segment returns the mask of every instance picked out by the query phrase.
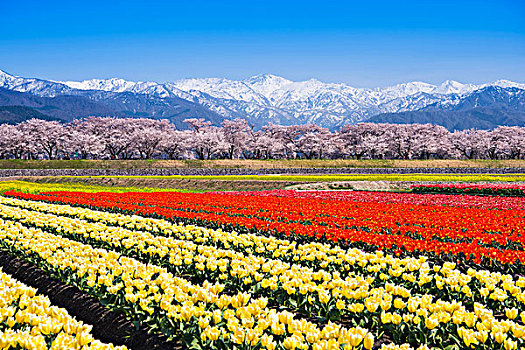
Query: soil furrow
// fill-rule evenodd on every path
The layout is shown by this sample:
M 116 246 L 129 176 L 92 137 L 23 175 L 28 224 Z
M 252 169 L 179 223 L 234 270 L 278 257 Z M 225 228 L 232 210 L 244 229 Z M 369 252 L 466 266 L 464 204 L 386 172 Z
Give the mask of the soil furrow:
M 24 284 L 38 289 L 38 293 L 48 296 L 53 305 L 64 308 L 73 316 L 85 323 L 93 326 L 92 333 L 95 338 L 103 342 L 126 346 L 131 349 L 142 350 L 155 350 L 182 349 L 182 343 L 173 341 L 168 341 L 166 337 L 156 334 L 149 334 L 146 327 L 142 326 L 137 329 L 130 320 L 126 319 L 124 315 L 110 310 L 103 306 L 99 300 L 85 293 L 79 289 L 64 282 L 51 277 L 43 270 L 19 258 L 15 257 L 4 251 L 0 250 L 0 266 L 4 272 L 9 274 Z

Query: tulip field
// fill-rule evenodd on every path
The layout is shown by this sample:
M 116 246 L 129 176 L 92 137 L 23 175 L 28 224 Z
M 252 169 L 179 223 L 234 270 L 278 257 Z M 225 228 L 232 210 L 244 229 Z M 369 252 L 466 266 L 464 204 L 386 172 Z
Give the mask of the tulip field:
M 510 184 L 498 185 L 463 184 L 416 186 L 411 193 L 344 191 L 306 191 L 280 190 L 241 192 L 98 192 L 37 188 L 30 190 L 10 189 L 0 195 L 0 250 L 37 266 L 47 274 L 99 300 L 106 308 L 123 314 L 128 319 L 184 349 L 291 349 L 525 349 L 525 196 L 520 194 L 524 187 Z M 124 349 L 123 344 L 110 344 L 91 333 L 91 327 L 77 320 L 33 289 L 0 270 L 0 348 L 55 349 Z

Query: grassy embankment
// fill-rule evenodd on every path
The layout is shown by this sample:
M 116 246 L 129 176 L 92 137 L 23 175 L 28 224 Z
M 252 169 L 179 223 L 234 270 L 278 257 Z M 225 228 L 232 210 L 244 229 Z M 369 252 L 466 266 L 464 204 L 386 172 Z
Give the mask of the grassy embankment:
M 104 188 L 123 188 L 144 189 L 148 191 L 160 189 L 181 189 L 193 191 L 250 190 L 282 189 L 292 186 L 313 189 L 362 189 L 405 190 L 414 182 L 450 181 L 471 182 L 491 181 L 500 182 L 518 182 L 525 181 L 525 176 L 507 175 L 485 175 L 391 174 L 380 174 L 368 175 L 354 174 L 352 175 L 278 175 L 256 176 L 154 176 L 128 177 L 124 176 L 76 177 L 27 177 L 6 178 L 3 180 L 19 180 L 42 183 L 53 183 L 100 187 L 100 191 Z M 365 167 L 386 168 L 396 167 L 403 168 L 434 168 L 461 167 L 468 168 L 477 167 L 490 168 L 523 167 L 525 172 L 525 160 L 208 160 L 204 161 L 192 160 L 177 161 L 155 160 L 0 160 L 0 169 L 82 169 L 95 168 L 112 169 L 167 168 L 245 168 L 249 169 L 270 168 L 319 168 L 350 167 L 361 168 Z

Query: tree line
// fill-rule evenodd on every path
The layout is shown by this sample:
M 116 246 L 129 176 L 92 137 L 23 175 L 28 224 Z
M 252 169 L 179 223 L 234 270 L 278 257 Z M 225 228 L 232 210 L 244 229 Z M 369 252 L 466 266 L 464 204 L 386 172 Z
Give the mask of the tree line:
M 0 124 L 0 159 L 193 159 L 295 159 L 299 158 L 314 159 L 455 159 L 523 159 L 525 155 L 525 127 L 500 126 L 493 130 L 480 130 L 474 129 L 450 132 L 442 126 L 427 124 L 387 124 L 365 123 L 343 126 L 340 130 L 333 132 L 315 125 L 300 125 L 284 126 L 271 123 L 256 131 L 243 119 L 226 120 L 218 127 L 203 119 L 185 119 L 188 130 L 178 130 L 167 120 L 96 117 L 91 117 L 64 124 L 54 121 L 31 119 L 15 125 Z

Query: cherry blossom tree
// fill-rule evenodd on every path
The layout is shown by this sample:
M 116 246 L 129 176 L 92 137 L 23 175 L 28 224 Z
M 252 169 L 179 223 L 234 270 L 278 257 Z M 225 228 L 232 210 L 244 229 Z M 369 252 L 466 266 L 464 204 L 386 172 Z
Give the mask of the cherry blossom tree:
M 27 156 L 29 152 L 33 150 L 29 142 L 29 138 L 19 125 L 2 124 L 0 127 L 0 159 L 7 159 L 11 158 L 18 159 L 22 159 L 25 155 Z
M 45 158 L 49 159 L 64 158 L 100 159 L 165 158 L 173 159 L 188 158 L 208 159 L 235 158 L 275 159 L 284 158 L 363 158 L 380 159 L 385 158 L 406 159 L 453 158 L 523 159 L 525 155 L 525 127 L 501 126 L 491 131 L 475 129 L 451 132 L 440 126 L 428 124 L 386 124 L 364 123 L 343 126 L 337 133 L 315 125 L 298 125 L 284 126 L 271 123 L 256 131 L 243 119 L 225 120 L 220 128 L 201 118 L 186 119 L 188 130 L 178 130 L 167 120 L 136 118 L 91 117 L 63 124 L 58 122 L 33 119 L 14 125 L 0 125 L 0 158 L 26 158 L 30 159 Z
M 66 127 L 67 136 L 66 137 L 65 148 L 68 153 L 73 154 L 75 158 L 86 159 L 90 158 L 93 159 L 98 159 L 103 157 L 105 147 L 102 141 L 102 136 L 95 134 L 89 126 L 89 121 L 76 120 Z
M 131 147 L 136 150 L 141 159 L 150 159 L 156 153 L 160 151 L 159 146 L 166 131 L 172 130 L 172 126 L 168 120 L 153 120 L 151 119 L 142 118 L 133 120 L 133 133 L 130 135 Z
M 190 131 L 167 130 L 162 132 L 161 143 L 160 141 L 159 147 L 160 151 L 166 155 L 168 159 L 179 159 L 187 156 L 189 145 L 189 141 L 192 136 Z
M 85 130 L 89 132 L 90 134 L 98 136 L 104 146 L 104 152 L 106 156 L 111 159 L 127 159 L 131 158 L 134 152 L 132 148 L 133 142 L 132 138 L 134 130 L 134 126 L 133 119 L 123 119 L 108 117 L 98 118 L 90 117 L 85 120 Z
M 347 125 L 343 126 L 338 134 L 338 137 L 341 142 L 341 153 L 346 156 L 361 159 L 366 157 L 374 159 L 372 158 L 382 157 L 387 150 L 387 144 L 384 135 L 389 126 L 388 124 L 362 123 L 352 125 Z
M 60 123 L 56 121 L 47 121 L 33 118 L 33 119 L 28 120 L 21 123 L 20 128 L 26 135 L 27 138 L 33 143 L 34 147 L 40 151 L 49 159 L 53 159 L 57 158 L 66 140 L 66 135 L 64 126 Z
M 212 124 L 210 121 L 207 121 L 203 118 L 188 118 L 190 119 L 185 119 L 183 122 L 187 124 L 190 129 L 191 130 L 196 133 L 200 132 L 204 132 L 210 128 Z
M 265 135 L 274 140 L 283 146 L 283 157 L 288 159 L 300 157 L 313 157 L 320 154 L 320 148 L 324 144 L 331 133 L 326 129 L 316 125 L 296 125 L 286 126 L 270 123 L 262 129 Z
M 319 158 L 320 160 L 323 156 L 334 152 L 336 148 L 334 135 L 327 130 L 327 129 L 311 125 L 302 130 L 303 134 L 296 139 L 294 143 L 299 153 L 303 155 L 308 159 Z
M 211 122 L 208 122 L 203 119 L 187 119 L 183 121 L 188 124 L 192 132 L 191 136 L 188 143 L 190 149 L 194 151 L 198 159 L 202 160 L 207 159 L 211 159 L 215 156 L 220 156 L 221 153 L 226 154 L 229 148 L 227 143 L 224 141 L 222 133 L 218 127 L 211 126 Z
M 492 142 L 496 143 L 497 154 L 502 158 L 519 159 L 525 155 L 525 128 L 515 126 L 511 127 L 507 126 L 500 126 L 492 131 Z
M 450 137 L 451 142 L 456 150 L 459 152 L 459 157 L 463 157 L 469 159 L 484 158 L 488 144 L 487 140 L 488 132 L 483 130 L 469 129 L 470 130 L 457 131 L 451 134 Z
M 290 127 L 270 123 L 262 128 L 264 135 L 269 139 L 275 140 L 275 141 L 281 148 L 279 152 L 273 151 L 273 156 L 277 158 L 295 158 L 295 153 L 294 136 Z
M 252 135 L 253 131 L 246 120 L 242 119 L 235 119 L 233 120 L 224 120 L 222 123 L 222 131 L 224 139 L 225 144 L 227 148 L 227 155 L 229 159 L 238 158 L 242 155 Z
M 413 124 L 408 128 L 408 132 L 413 135 L 412 138 L 413 142 L 412 151 L 409 158 L 428 159 L 432 157 L 439 158 L 444 158 L 450 151 L 450 141 L 448 140 L 449 132 L 444 127 L 430 124 Z
M 284 148 L 285 148 L 280 139 L 276 139 L 272 137 L 266 133 L 262 131 L 254 132 L 253 136 L 249 142 L 250 147 L 249 150 L 245 150 L 245 158 L 262 159 L 273 159 L 280 158 L 285 153 Z

